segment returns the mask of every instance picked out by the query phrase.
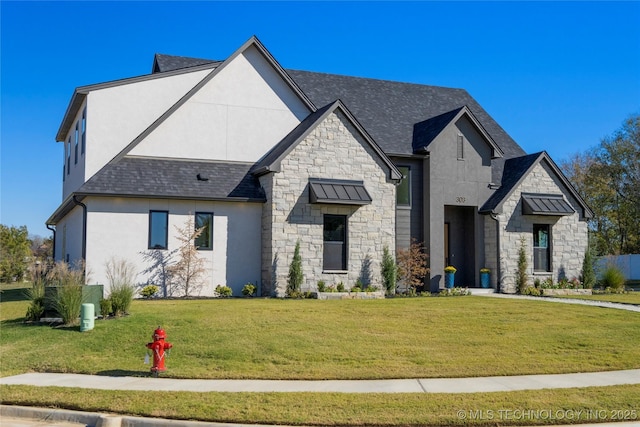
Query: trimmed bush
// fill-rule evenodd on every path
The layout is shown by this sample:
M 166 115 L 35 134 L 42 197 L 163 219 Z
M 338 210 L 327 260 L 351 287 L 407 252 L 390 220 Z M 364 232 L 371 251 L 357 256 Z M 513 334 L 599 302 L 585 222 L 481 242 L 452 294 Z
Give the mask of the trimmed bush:
M 242 294 L 245 296 L 250 296 L 248 297 L 255 295 L 257 289 L 255 285 L 251 283 L 246 283 L 248 284 L 245 284 L 242 290 Z
M 218 285 L 215 290 L 219 297 L 224 298 L 231 297 L 233 292 L 231 288 L 225 285 Z

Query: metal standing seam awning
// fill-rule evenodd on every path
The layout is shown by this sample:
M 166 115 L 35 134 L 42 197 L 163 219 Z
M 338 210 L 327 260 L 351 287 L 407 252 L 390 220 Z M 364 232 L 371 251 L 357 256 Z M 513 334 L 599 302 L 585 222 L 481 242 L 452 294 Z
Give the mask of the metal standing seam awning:
M 332 180 L 318 179 L 310 179 L 309 184 L 309 193 L 310 203 L 340 204 L 347 205 L 364 205 L 372 203 L 372 199 L 365 187 L 363 182 L 359 181 Z
M 571 215 L 575 213 L 575 211 L 564 199 L 562 195 L 527 194 L 522 194 L 522 211 L 523 215 L 543 215 L 560 216 Z

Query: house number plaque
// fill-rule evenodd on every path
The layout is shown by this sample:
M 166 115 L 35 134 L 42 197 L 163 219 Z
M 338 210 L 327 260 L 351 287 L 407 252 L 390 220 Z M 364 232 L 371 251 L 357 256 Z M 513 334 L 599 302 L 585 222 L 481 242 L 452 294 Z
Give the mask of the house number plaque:
M 464 203 L 466 202 L 466 198 L 464 197 L 459 197 L 461 196 L 457 197 L 456 198 L 456 202 L 459 203 Z

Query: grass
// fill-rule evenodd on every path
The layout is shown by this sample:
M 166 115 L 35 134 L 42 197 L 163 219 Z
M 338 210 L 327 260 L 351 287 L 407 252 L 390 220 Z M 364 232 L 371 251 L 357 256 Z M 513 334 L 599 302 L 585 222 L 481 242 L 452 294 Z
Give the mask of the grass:
M 1 375 L 9 375 L 30 371 L 74 372 L 91 374 L 120 373 L 145 376 L 148 368 L 143 363 L 145 346 L 156 326 L 163 325 L 174 348 L 167 362 L 167 376 L 182 378 L 339 379 L 417 378 L 560 373 L 640 368 L 640 332 L 637 313 L 575 305 L 559 307 L 544 301 L 521 301 L 473 297 L 349 301 L 285 300 L 263 299 L 134 301 L 129 317 L 97 322 L 93 331 L 81 333 L 75 328 L 56 328 L 22 323 L 27 301 L 2 302 L 0 345 Z
M 217 393 L 126 391 L 85 390 L 73 388 L 12 386 L 1 386 L 3 404 L 33 405 L 98 412 L 110 412 L 140 416 L 220 422 L 325 426 L 461 426 L 532 425 L 549 424 L 556 420 L 578 422 L 631 421 L 640 419 L 640 385 L 623 386 L 465 394 L 418 394 L 412 393 L 386 394 L 296 393 Z
M 96 322 L 92 331 L 27 324 L 22 321 L 29 303 L 16 294 L 13 299 L 3 292 L 0 308 L 0 344 L 1 376 L 31 371 L 52 371 L 115 375 L 147 375 L 148 365 L 143 364 L 146 343 L 156 326 L 163 325 L 173 346 L 166 376 L 186 378 L 243 378 L 324 379 L 452 377 L 577 372 L 640 368 L 640 333 L 638 313 L 584 306 L 550 304 L 544 301 L 508 300 L 479 297 L 398 299 L 358 301 L 336 301 L 259 299 L 134 301 L 130 317 Z M 549 413 L 571 414 L 575 422 L 611 421 L 615 415 L 637 420 L 640 403 L 640 385 L 470 394 L 225 393 L 149 392 L 86 390 L 71 388 L 14 386 L 0 386 L 2 403 L 118 413 L 156 417 L 242 423 L 267 423 L 297 425 L 393 426 L 408 425 L 523 425 L 550 424 Z

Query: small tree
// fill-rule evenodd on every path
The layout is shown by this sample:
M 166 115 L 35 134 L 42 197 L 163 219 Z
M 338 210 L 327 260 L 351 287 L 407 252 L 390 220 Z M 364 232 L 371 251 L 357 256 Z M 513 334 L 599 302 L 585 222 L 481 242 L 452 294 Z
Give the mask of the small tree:
M 385 245 L 383 249 L 383 257 L 381 265 L 381 274 L 384 286 L 386 290 L 387 295 L 391 295 L 395 293 L 397 277 L 398 268 L 389 250 L 388 246 Z
M 590 246 L 588 246 L 585 252 L 582 269 L 581 276 L 584 289 L 590 289 L 594 287 L 596 283 L 596 275 L 594 270 L 593 261 L 592 251 Z
M 287 290 L 286 292 L 288 296 L 294 295 L 300 291 L 302 283 L 304 279 L 302 269 L 302 260 L 300 254 L 300 241 L 298 240 L 295 247 L 292 261 L 290 265 L 289 270 L 287 281 Z
M 523 235 L 520 240 L 520 247 L 518 253 L 518 263 L 516 281 L 516 286 L 519 293 L 523 294 L 527 286 L 527 271 L 528 265 L 526 253 L 526 241 Z
M 190 297 L 192 292 L 197 291 L 202 287 L 202 276 L 206 273 L 205 260 L 201 258 L 194 242 L 203 231 L 204 227 L 195 229 L 193 220 L 190 214 L 184 228 L 175 227 L 178 233 L 177 238 L 180 243 L 177 253 L 177 261 L 168 268 L 169 275 L 177 288 L 181 289 L 186 297 Z
M 12 226 L 10 227 L 0 224 L 0 281 L 6 282 L 21 281 L 25 274 L 28 264 L 28 260 L 31 254 L 30 242 L 28 238 L 27 226 L 16 227 Z
M 416 239 L 412 239 L 412 243 L 408 249 L 402 249 L 398 250 L 397 259 L 398 268 L 397 273 L 398 278 L 403 282 L 405 286 L 410 287 L 414 293 L 417 288 L 423 284 L 423 280 L 429 271 L 427 264 L 428 254 L 426 254 L 422 243 L 418 243 Z

